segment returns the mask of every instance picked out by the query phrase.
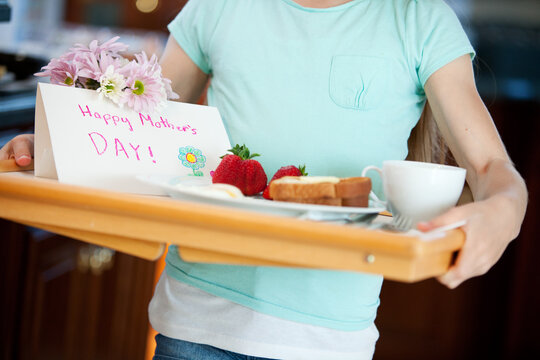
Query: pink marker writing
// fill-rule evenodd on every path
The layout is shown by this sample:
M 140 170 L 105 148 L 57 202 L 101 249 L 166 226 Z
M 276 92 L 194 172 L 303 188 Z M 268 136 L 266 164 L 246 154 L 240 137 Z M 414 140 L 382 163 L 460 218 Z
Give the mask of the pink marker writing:
M 197 135 L 197 129 L 192 127 L 191 125 L 176 125 L 172 122 L 162 116 L 157 120 L 152 119 L 151 115 L 147 114 L 139 113 L 140 122 L 143 127 L 147 126 L 158 129 L 165 129 L 175 131 L 186 134 Z
M 140 153 L 139 149 L 142 147 L 138 144 L 134 144 L 130 142 L 120 140 L 119 138 L 113 138 L 108 141 L 104 135 L 98 132 L 90 132 L 88 135 L 97 155 L 100 156 L 110 153 L 117 158 L 124 158 L 127 160 L 132 159 L 137 161 L 141 161 L 147 159 L 151 160 L 154 163 L 156 163 L 156 159 L 150 146 L 147 147 L 149 152 L 144 156 L 144 152 Z M 114 143 L 114 150 L 109 151 L 108 143 Z
M 126 117 L 122 117 L 117 115 L 105 114 L 101 114 L 98 112 L 92 112 L 87 104 L 83 108 L 79 103 L 78 106 L 83 116 L 84 117 L 88 116 L 96 119 L 100 119 L 104 121 L 106 125 L 112 125 L 116 126 L 124 124 L 128 127 L 131 132 L 134 130 L 129 119 Z

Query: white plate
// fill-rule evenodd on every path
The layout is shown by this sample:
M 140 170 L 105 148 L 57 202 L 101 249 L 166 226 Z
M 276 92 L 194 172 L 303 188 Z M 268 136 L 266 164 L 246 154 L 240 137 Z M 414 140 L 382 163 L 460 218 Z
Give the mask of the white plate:
M 348 207 L 321 205 L 306 204 L 266 200 L 260 196 L 250 197 L 233 198 L 217 196 L 210 192 L 201 192 L 193 191 L 195 187 L 207 186 L 211 184 L 211 179 L 191 176 L 171 176 L 149 175 L 140 175 L 136 178 L 143 182 L 160 188 L 166 194 L 174 198 L 220 205 L 229 206 L 263 212 L 297 216 L 301 215 L 302 217 L 317 220 L 330 220 L 336 218 L 341 218 L 353 214 L 369 214 L 378 213 L 385 210 L 386 207 L 371 203 L 369 207 Z

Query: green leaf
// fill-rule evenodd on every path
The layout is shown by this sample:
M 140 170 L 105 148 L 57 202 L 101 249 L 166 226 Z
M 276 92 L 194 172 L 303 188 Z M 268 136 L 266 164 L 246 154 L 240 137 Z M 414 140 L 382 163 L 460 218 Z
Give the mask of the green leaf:
M 243 160 L 247 160 L 260 155 L 255 153 L 256 154 L 250 154 L 250 152 L 248 148 L 247 148 L 245 144 L 241 145 L 241 146 L 237 144 L 233 147 L 234 148 L 227 150 L 238 156 Z

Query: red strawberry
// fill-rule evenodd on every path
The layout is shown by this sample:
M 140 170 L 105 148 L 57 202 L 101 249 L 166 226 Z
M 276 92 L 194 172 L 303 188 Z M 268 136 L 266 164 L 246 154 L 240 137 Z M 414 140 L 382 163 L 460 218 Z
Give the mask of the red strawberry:
M 279 169 L 278 170 L 273 176 L 268 185 L 265 189 L 263 193 L 263 197 L 266 199 L 272 200 L 272 199 L 269 193 L 270 183 L 274 180 L 278 179 L 285 176 L 306 176 L 307 174 L 305 171 L 305 165 L 296 167 L 297 166 L 289 165 L 288 166 L 284 166 Z
M 260 154 L 250 154 L 249 149 L 244 145 L 236 145 L 233 149 L 228 150 L 233 153 L 222 156 L 221 161 L 214 173 L 212 179 L 212 183 L 224 183 L 236 186 L 241 190 L 244 195 L 248 196 L 257 194 L 265 189 L 267 182 L 267 177 L 260 163 L 252 158 Z

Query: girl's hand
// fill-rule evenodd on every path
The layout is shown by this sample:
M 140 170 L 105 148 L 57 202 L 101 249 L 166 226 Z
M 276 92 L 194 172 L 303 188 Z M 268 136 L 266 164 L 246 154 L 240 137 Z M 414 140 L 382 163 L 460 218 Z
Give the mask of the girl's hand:
M 15 159 L 17 165 L 21 166 L 28 166 L 31 162 L 34 151 L 34 134 L 22 134 L 24 135 L 19 135 L 10 140 L 4 147 L 0 149 L 0 160 Z
M 458 257 L 447 273 L 437 278 L 441 283 L 452 289 L 458 286 L 464 281 L 473 277 L 485 274 L 499 259 L 508 245 L 517 235 L 513 224 L 520 224 L 520 220 L 517 215 L 519 211 L 513 211 L 516 205 L 503 196 L 494 196 L 484 200 L 456 207 L 429 222 L 418 224 L 418 230 L 427 231 L 465 219 L 466 223 L 461 229 L 465 232 L 466 238 L 463 248 L 459 252 Z

